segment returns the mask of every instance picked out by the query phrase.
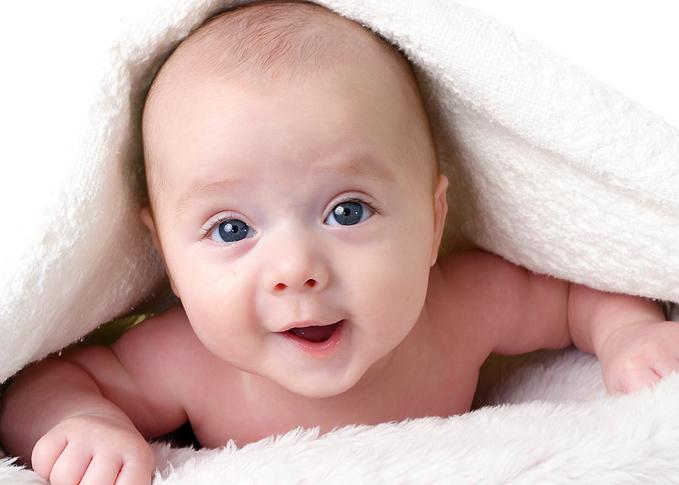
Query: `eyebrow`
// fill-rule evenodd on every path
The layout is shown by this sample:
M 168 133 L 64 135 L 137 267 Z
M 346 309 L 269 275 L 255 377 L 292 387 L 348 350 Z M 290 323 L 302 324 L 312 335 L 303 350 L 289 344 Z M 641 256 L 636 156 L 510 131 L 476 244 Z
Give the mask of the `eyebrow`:
M 323 163 L 315 165 L 310 171 L 311 176 L 325 175 L 366 178 L 391 182 L 395 180 L 394 174 L 387 166 L 370 156 L 363 155 L 346 159 L 338 163 Z M 177 206 L 178 211 L 184 211 L 198 200 L 208 197 L 213 194 L 225 191 L 242 184 L 244 180 L 236 178 L 228 178 L 206 184 L 196 184 L 179 199 Z

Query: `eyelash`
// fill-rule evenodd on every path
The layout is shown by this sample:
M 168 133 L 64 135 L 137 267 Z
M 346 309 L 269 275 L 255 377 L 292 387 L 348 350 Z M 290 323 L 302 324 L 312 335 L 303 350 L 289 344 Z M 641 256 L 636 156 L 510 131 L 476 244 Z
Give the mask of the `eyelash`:
M 200 237 L 204 238 L 211 234 L 215 227 L 225 221 L 236 218 L 233 214 L 222 214 L 214 221 L 208 221 L 200 230 Z M 351 197 L 338 201 L 333 207 L 343 203 L 351 202 L 364 204 L 366 206 L 375 214 L 380 214 L 381 212 L 379 209 L 369 202 L 363 199 L 356 197 Z M 327 218 L 327 216 L 323 219 Z
M 369 202 L 365 200 L 358 197 L 349 197 L 345 199 L 340 201 L 333 205 L 334 207 L 343 203 L 352 202 L 356 203 L 360 203 L 366 206 L 375 214 L 380 214 L 381 212 L 379 209 Z M 330 213 L 327 214 L 330 215 Z
M 218 217 L 215 221 L 208 221 L 200 230 L 200 234 L 201 238 L 207 237 L 213 230 L 216 227 L 223 222 L 230 219 L 236 218 L 230 214 L 223 214 Z

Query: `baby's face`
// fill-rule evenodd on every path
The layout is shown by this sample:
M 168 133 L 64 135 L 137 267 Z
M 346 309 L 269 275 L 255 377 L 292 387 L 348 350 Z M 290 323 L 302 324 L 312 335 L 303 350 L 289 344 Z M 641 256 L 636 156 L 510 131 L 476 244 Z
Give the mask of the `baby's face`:
M 294 392 L 311 397 L 331 396 L 346 391 L 383 364 L 416 323 L 425 302 L 429 272 L 438 251 L 440 224 L 435 224 L 434 198 L 430 155 L 412 142 L 416 128 L 411 107 L 392 80 L 369 74 L 360 64 L 293 83 L 258 84 L 251 79 L 222 80 L 210 75 L 183 78 L 171 99 L 148 116 L 152 128 L 145 135 L 147 150 L 159 163 L 162 176 L 153 223 L 146 214 L 146 223 L 156 230 L 169 275 L 198 339 L 215 355 L 241 369 L 264 376 Z M 324 335 L 305 332 L 306 337 L 329 338 L 316 344 L 285 331 L 291 328 L 336 324 Z M 446 177 L 439 177 L 438 197 L 445 197 Z

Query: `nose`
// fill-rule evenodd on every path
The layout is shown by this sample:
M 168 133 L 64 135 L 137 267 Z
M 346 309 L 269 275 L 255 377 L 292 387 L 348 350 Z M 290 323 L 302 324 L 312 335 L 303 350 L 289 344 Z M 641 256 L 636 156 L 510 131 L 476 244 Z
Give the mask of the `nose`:
M 277 239 L 275 251 L 271 252 L 266 264 L 266 275 L 264 279 L 267 290 L 274 294 L 285 294 L 293 292 L 317 292 L 326 287 L 328 280 L 328 268 L 318 247 L 310 237 L 302 235 L 299 231 L 289 237 Z

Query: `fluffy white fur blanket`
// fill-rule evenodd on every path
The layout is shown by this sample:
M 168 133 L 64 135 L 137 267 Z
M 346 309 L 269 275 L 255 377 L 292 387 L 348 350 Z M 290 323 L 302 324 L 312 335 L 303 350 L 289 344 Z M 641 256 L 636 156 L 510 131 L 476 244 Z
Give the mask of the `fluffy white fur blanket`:
M 528 268 L 598 288 L 679 301 L 679 137 L 676 95 L 666 91 L 666 104 L 644 95 L 661 92 L 664 85 L 651 81 L 617 91 L 615 70 L 582 69 L 485 13 L 453 1 L 325 0 L 318 2 L 373 29 L 401 47 L 415 65 L 434 126 L 442 164 L 452 181 L 447 237 L 448 248 L 465 239 Z M 134 169 L 140 158 L 139 118 L 144 92 L 163 58 L 181 38 L 210 15 L 238 2 L 219 0 L 128 0 L 119 2 L 13 3 L 3 14 L 14 22 L 1 32 L 2 57 L 12 70 L 0 89 L 6 138 L 1 143 L 0 210 L 9 233 L 0 243 L 0 382 L 27 364 L 78 339 L 100 323 L 127 311 L 151 293 L 162 277 L 162 267 L 138 221 Z M 486 402 L 515 403 L 448 419 L 427 419 L 367 428 L 347 428 L 317 439 L 313 433 L 292 433 L 277 441 L 254 444 L 243 449 L 171 453 L 159 446 L 160 483 L 181 483 L 339 481 L 428 483 L 437 480 L 486 483 L 558 481 L 625 483 L 679 481 L 679 418 L 672 403 L 679 399 L 679 379 L 672 378 L 637 396 L 608 397 L 603 394 L 597 366 L 591 358 L 572 351 L 505 375 Z M 543 28 L 548 22 L 529 22 L 495 2 L 483 1 L 477 5 L 531 33 L 552 36 L 545 43 L 572 56 L 566 34 Z M 2 483 L 39 483 L 34 475 L 4 464 L 0 469 Z M 649 24 L 633 45 L 641 45 L 660 29 Z M 574 25 L 568 35 L 586 38 L 587 30 Z M 600 10 L 599 26 L 612 21 Z M 646 43 L 645 55 L 657 47 Z M 606 84 L 588 74 L 594 71 Z
M 375 426 L 348 426 L 319 437 L 316 430 L 296 430 L 237 449 L 232 443 L 218 450 L 174 449 L 165 444 L 154 444 L 158 467 L 154 485 L 204 485 L 250 483 L 310 483 L 423 484 L 440 483 L 527 484 L 542 483 L 627 484 L 676 483 L 679 475 L 679 411 L 676 404 L 679 375 L 673 375 L 655 388 L 636 395 L 608 397 L 601 383 L 599 364 L 593 356 L 573 350 L 562 353 L 539 353 L 502 366 L 502 386 L 494 386 L 486 396 L 488 404 L 505 404 L 500 406 L 487 406 L 468 414 L 447 418 L 427 418 Z M 32 471 L 4 465 L 0 470 L 0 484 L 25 485 L 45 484 Z

